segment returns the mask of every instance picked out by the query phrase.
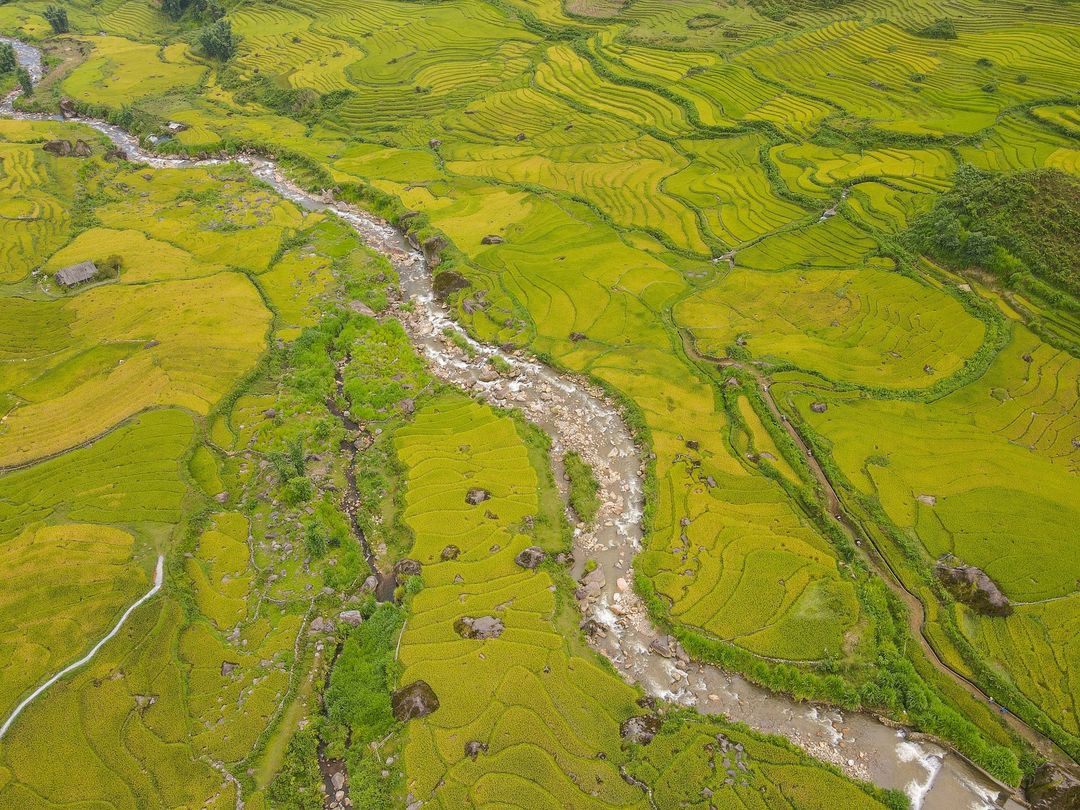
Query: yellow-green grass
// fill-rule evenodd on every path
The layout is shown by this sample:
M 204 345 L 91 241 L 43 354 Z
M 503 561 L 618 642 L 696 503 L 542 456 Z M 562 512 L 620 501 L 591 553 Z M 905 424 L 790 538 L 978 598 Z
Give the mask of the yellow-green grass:
M 206 68 L 192 60 L 188 45 L 178 44 L 165 47 L 137 43 L 121 37 L 84 37 L 81 41 L 91 48 L 91 55 L 61 82 L 63 92 L 79 102 L 117 107 L 162 94 L 196 86 L 204 75 Z
M 66 203 L 73 184 L 78 161 L 54 157 L 42 151 L 36 142 L 50 136 L 53 126 L 0 120 L 0 281 L 11 282 L 19 280 L 66 240 L 71 218 Z
M 859 384 L 895 387 L 923 387 L 959 369 L 983 343 L 984 323 L 967 313 L 959 302 L 941 290 L 893 272 L 871 269 L 855 270 L 824 270 L 801 273 L 793 270 L 778 275 L 737 269 L 714 287 L 690 297 L 674 310 L 675 318 L 691 330 L 701 350 L 719 357 L 740 338 L 755 357 L 819 372 L 830 379 Z
M 395 443 L 408 472 L 404 519 L 417 538 L 411 555 L 423 562 L 424 589 L 412 599 L 411 614 L 401 639 L 402 684 L 426 679 L 441 700 L 438 712 L 409 724 L 405 758 L 407 790 L 431 806 L 629 807 L 646 806 L 643 794 L 620 778 L 617 765 L 626 758 L 620 749 L 619 723 L 636 712 L 634 691 L 584 653 L 572 652 L 556 625 L 556 603 L 551 576 L 545 570 L 527 571 L 514 564 L 514 555 L 535 541 L 521 532 L 523 519 L 538 514 L 537 475 L 512 420 L 458 396 L 440 398 L 416 415 L 415 422 L 398 432 Z M 463 639 L 453 627 L 460 617 L 499 616 L 506 629 L 499 638 L 483 641 Z M 468 505 L 464 496 L 474 487 L 487 489 L 493 497 L 478 506 Z M 470 739 L 487 744 L 488 750 L 472 761 L 464 752 Z M 450 543 L 462 549 L 457 561 L 440 562 L 441 550 Z
M 1013 614 L 1004 620 L 979 616 L 963 608 L 961 626 L 980 652 L 1006 672 L 1022 693 L 1030 698 L 1067 731 L 1073 734 L 1080 734 L 1080 725 L 1076 708 L 1080 693 L 1080 686 L 1077 682 L 1077 667 L 1080 662 L 1080 629 L 1078 625 L 1078 595 L 1074 593 L 1054 600 L 1016 607 Z
M 426 213 L 466 256 L 465 274 L 488 293 L 486 309 L 466 316 L 476 333 L 488 340 L 525 342 L 575 371 L 593 373 L 634 402 L 648 427 L 657 456 L 652 548 L 669 549 L 682 511 L 676 494 L 698 485 L 674 458 L 689 437 L 700 439 L 709 464 L 740 485 L 708 495 L 722 510 L 758 478 L 732 458 L 721 437 L 728 435 L 709 382 L 680 355 L 681 343 L 666 324 L 671 306 L 694 284 L 713 279 L 720 268 L 676 254 L 642 231 L 625 231 L 627 204 L 616 194 L 588 199 L 593 208 L 568 201 L 567 174 L 535 176 L 542 186 L 500 188 L 511 175 L 480 179 L 448 172 L 439 155 L 467 154 L 474 165 L 508 146 L 554 167 L 653 137 L 684 157 L 679 144 L 709 140 L 687 108 L 718 121 L 736 108 L 771 140 L 777 160 L 760 166 L 774 193 L 760 197 L 763 219 L 738 223 L 737 235 L 726 237 L 706 195 L 722 195 L 726 180 L 762 192 L 740 158 L 675 190 L 677 164 L 664 176 L 663 191 L 687 204 L 712 250 L 747 234 L 762 235 L 782 206 L 766 201 L 794 188 L 824 209 L 838 198 L 841 186 L 858 185 L 837 216 L 824 223 L 786 229 L 738 252 L 739 268 L 850 271 L 859 267 L 889 268 L 873 230 L 896 231 L 911 208 L 946 186 L 954 159 L 935 145 L 905 141 L 905 133 L 982 132 L 957 147 L 965 160 L 1005 167 L 1018 160 L 1075 168 L 1075 144 L 1021 112 L 1000 114 L 1011 105 L 1039 101 L 1075 84 L 1073 63 L 1059 54 L 1075 48 L 1076 16 L 1072 10 L 1037 0 L 1031 11 L 964 1 L 949 9 L 899 0 L 872 0 L 864 20 L 891 19 L 894 24 L 851 21 L 848 9 L 799 11 L 792 26 L 765 18 L 749 7 L 724 8 L 725 26 L 695 30 L 686 25 L 706 4 L 639 0 L 613 23 L 579 25 L 550 2 L 515 5 L 554 24 L 580 28 L 579 44 L 537 45 L 542 28 L 472 0 L 418 6 L 381 0 L 362 7 L 326 1 L 266 17 L 265 34 L 305 40 L 308 32 L 343 41 L 367 54 L 344 72 L 356 93 L 315 124 L 277 115 L 251 101 L 241 103 L 212 77 L 200 96 L 181 94 L 149 104 L 162 115 L 182 115 L 200 131 L 288 148 L 330 168 L 333 182 L 360 180 L 400 198 L 407 207 Z M 961 36 L 957 41 L 928 40 L 904 32 L 955 12 Z M 480 246 L 485 232 L 506 233 L 506 245 Z M 712 47 L 731 44 L 731 63 L 718 63 Z M 809 148 L 801 140 L 821 126 L 825 130 Z M 214 435 L 227 439 L 228 423 L 217 421 Z M 747 524 L 756 532 L 767 518 L 764 511 Z M 690 67 L 676 77 L 663 62 Z M 870 178 L 893 191 L 867 190 Z M 668 241 L 685 248 L 666 223 Z M 582 332 L 588 340 L 569 341 L 569 332 Z M 623 39 L 647 48 L 623 49 Z M 706 194 L 699 203 L 681 192 Z
M 737 253 L 735 259 L 737 266 L 766 271 L 798 269 L 847 269 L 864 265 L 883 267 L 892 267 L 892 260 L 877 256 L 878 242 L 843 216 L 834 216 L 823 221 L 817 221 L 789 230 L 783 230 L 771 238 L 757 242 Z
M 644 136 L 632 143 L 623 144 L 616 152 L 607 145 L 588 152 L 578 147 L 561 156 L 549 149 L 540 154 L 526 143 L 521 146 L 485 146 L 480 153 L 456 150 L 448 153 L 447 169 L 458 174 L 499 179 L 507 182 L 540 185 L 559 190 L 586 200 L 605 211 L 617 224 L 628 228 L 649 229 L 662 232 L 676 245 L 698 252 L 707 252 L 692 210 L 663 192 L 662 185 L 666 175 L 685 167 L 685 161 L 666 143 Z
M 113 625 L 118 615 L 147 588 L 147 577 L 134 558 L 134 537 L 126 531 L 102 525 L 68 524 L 53 526 L 29 526 L 18 535 L 0 543 L 0 568 L 3 586 L 0 591 L 0 706 L 3 713 L 9 712 L 25 692 L 78 657 Z
M 101 225 L 81 231 L 70 241 L 59 235 L 40 267 L 48 279 L 57 269 L 82 260 L 120 259 L 119 284 L 101 284 L 56 298 L 56 287 L 47 287 L 55 300 L 10 295 L 0 298 L 0 330 L 11 336 L 8 352 L 0 361 L 0 381 L 7 395 L 0 435 L 0 464 L 23 463 L 61 451 L 97 436 L 128 416 L 148 407 L 176 405 L 204 414 L 249 370 L 265 347 L 271 316 L 268 305 L 278 311 L 281 335 L 288 336 L 315 318 L 315 299 L 330 283 L 327 247 L 316 256 L 287 251 L 272 268 L 279 244 L 292 230 L 318 225 L 323 215 L 305 215 L 233 166 L 206 169 L 135 171 L 96 163 L 91 187 L 101 201 L 94 212 Z M 71 206 L 75 195 L 73 159 L 53 160 L 38 147 L 16 142 L 12 168 L 25 156 L 41 172 L 63 168 L 55 182 L 46 174 L 10 175 L 14 200 L 32 200 L 36 181 L 55 188 L 57 206 L 44 213 L 49 227 L 62 234 L 68 227 L 64 205 Z M 13 140 L 84 134 L 69 126 L 52 124 L 9 129 L 5 136 Z M 256 283 L 235 269 L 262 274 Z M 43 257 L 40 246 L 23 254 Z M 44 248 L 50 240 L 34 235 Z
M 86 667 L 54 686 L 47 694 L 29 706 L 9 732 L 0 751 L 0 804 L 13 807 L 61 807 L 74 802 L 130 810 L 151 806 L 206 806 L 219 810 L 235 807 L 235 789 L 193 750 L 184 687 L 176 655 L 182 612 L 177 602 L 163 596 L 135 612 L 118 635 Z
M 777 164 L 780 174 L 792 191 L 818 196 L 835 197 L 835 188 L 863 178 L 880 178 L 888 181 L 892 186 L 915 192 L 941 191 L 948 188 L 956 164 L 945 149 L 882 149 L 855 154 L 807 143 L 781 145 L 770 150 L 770 158 Z
M 1042 168 L 1055 168 L 1075 174 L 1080 174 L 1080 151 L 1077 147 L 1075 139 L 1037 125 L 1029 119 L 1013 115 L 1003 117 L 999 124 L 971 144 L 964 144 L 959 151 L 964 160 L 982 168 L 994 171 L 1011 171 Z
M 1058 724 L 1075 734 L 1076 687 L 1068 674 L 1075 658 L 1072 609 L 1080 568 L 1072 550 L 1080 496 L 1075 474 L 1079 450 L 1074 446 L 1077 403 L 1077 360 L 1042 343 L 1018 326 L 1013 339 L 981 380 L 933 403 L 863 401 L 825 395 L 829 410 L 819 415 L 807 407 L 821 392 L 793 396 L 805 420 L 831 442 L 832 454 L 848 481 L 879 500 L 891 520 L 920 541 L 931 558 L 949 554 L 985 570 L 1014 602 L 1027 603 L 1005 620 L 969 617 L 959 624 L 980 649 Z
M 929 207 L 931 198 L 927 195 L 897 188 L 878 181 L 861 182 L 850 187 L 846 205 L 847 210 L 864 225 L 888 233 L 897 233 L 903 231 L 914 217 Z
M 879 126 L 913 134 L 972 133 L 993 124 L 999 112 L 1017 103 L 1057 93 L 1057 89 L 1076 82 L 1076 67 L 1071 60 L 1052 57 L 1076 48 L 1075 30 L 1037 23 L 950 40 L 917 38 L 891 23 L 864 24 L 847 19 L 742 52 L 738 63 L 753 65 L 765 77 L 834 102 L 852 114 L 877 121 Z M 978 60 L 989 60 L 985 67 Z
M 638 560 L 637 568 L 651 578 L 658 592 L 669 601 L 674 619 L 763 657 L 797 661 L 818 660 L 852 654 L 857 631 L 845 642 L 845 635 L 856 628 L 861 613 L 852 583 L 845 579 L 829 544 L 791 508 L 780 489 L 755 477 L 711 472 L 717 487 L 710 487 L 701 473 L 691 473 L 687 463 L 684 485 L 670 492 L 677 512 L 691 520 L 686 527 L 676 525 L 664 544 L 656 536 Z
M 589 107 L 601 114 L 635 125 L 652 128 L 666 135 L 678 137 L 689 133 L 693 129 L 683 109 L 671 101 L 655 93 L 635 87 L 617 84 L 603 78 L 587 60 L 568 46 L 557 45 L 545 51 L 544 62 L 536 69 L 535 82 L 539 88 L 558 96 Z
M 186 488 L 180 470 L 183 458 L 194 436 L 194 426 L 190 415 L 174 408 L 143 413 L 85 448 L 74 450 L 60 457 L 0 476 L 0 537 L 9 538 L 19 534 L 30 523 L 52 519 L 68 522 L 150 526 L 175 524 L 180 518 L 180 509 Z
M 725 139 L 685 141 L 680 144 L 695 157 L 693 163 L 667 179 L 665 185 L 669 193 L 685 200 L 700 211 L 713 233 L 729 246 L 737 246 L 809 217 L 809 212 L 787 200 L 777 196 L 757 159 L 759 151 L 767 141 L 761 135 L 743 135 Z
M 1054 105 L 1038 106 L 1031 109 L 1031 114 L 1039 120 L 1057 126 L 1073 134 L 1080 134 L 1080 109 L 1074 105 Z
M 192 582 L 197 604 L 201 613 L 209 619 L 218 630 L 227 631 L 244 618 L 247 597 L 252 577 L 248 567 L 248 523 L 240 514 L 223 514 L 215 516 L 211 526 L 200 535 L 194 556 L 187 561 L 186 570 Z
M 601 53 L 607 57 L 615 57 L 630 76 L 634 73 L 650 77 L 660 85 L 668 86 L 691 103 L 699 120 L 706 126 L 734 127 L 741 121 L 769 121 L 787 133 L 794 135 L 809 135 L 816 129 L 821 120 L 832 111 L 828 105 L 809 98 L 796 96 L 763 81 L 749 68 L 732 64 L 706 52 L 676 51 L 616 43 L 606 43 Z
M 71 369 L 63 365 L 42 369 L 50 378 L 37 401 L 20 403 L 6 414 L 0 434 L 0 464 L 21 463 L 55 453 L 97 436 L 123 419 L 147 407 L 176 404 L 204 414 L 252 365 L 263 348 L 269 316 L 250 281 L 238 274 L 223 273 L 209 278 L 161 283 L 150 286 L 105 285 L 53 305 L 69 315 L 67 353 L 84 349 L 80 359 L 91 366 Z M 106 343 L 141 343 L 141 349 L 107 367 L 85 352 Z
M 877 799 L 837 774 L 826 770 L 798 751 L 777 741 L 765 741 L 750 734 L 742 727 L 732 727 L 718 720 L 695 719 L 669 724 L 640 754 L 630 770 L 633 775 L 651 785 L 653 800 L 658 807 L 710 807 L 755 810 L 782 807 L 824 810 L 835 808 L 873 808 L 882 806 Z
M 800 478 L 777 445 L 773 437 L 767 430 L 760 417 L 747 396 L 741 394 L 737 401 L 737 408 L 748 433 L 749 443 L 747 449 L 748 453 L 755 453 L 774 467 L 791 482 L 798 483 Z

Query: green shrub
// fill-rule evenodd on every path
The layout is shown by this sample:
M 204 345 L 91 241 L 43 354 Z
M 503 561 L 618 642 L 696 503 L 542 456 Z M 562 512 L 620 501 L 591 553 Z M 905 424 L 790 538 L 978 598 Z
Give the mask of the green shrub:
M 323 804 L 320 788 L 322 779 L 318 764 L 318 740 L 314 730 L 310 727 L 298 731 L 289 743 L 282 766 L 267 789 L 267 797 L 273 806 L 287 810 L 321 810 Z
M 939 19 L 933 23 L 915 32 L 915 35 L 926 38 L 934 39 L 951 40 L 957 39 L 958 35 L 954 23 L 948 19 Z
M 232 58 L 236 51 L 237 41 L 231 30 L 231 25 L 227 20 L 221 19 L 203 29 L 199 34 L 199 42 L 205 54 L 213 59 L 224 62 Z
M 600 503 L 598 495 L 599 491 L 599 484 L 592 470 L 577 452 L 567 452 L 564 457 L 564 467 L 569 486 L 569 499 L 571 507 L 580 521 L 587 524 L 593 521 L 599 509 Z
M 43 15 L 50 25 L 56 34 L 61 34 L 66 33 L 70 30 L 68 17 L 66 9 L 53 5 L 48 5 L 44 11 Z

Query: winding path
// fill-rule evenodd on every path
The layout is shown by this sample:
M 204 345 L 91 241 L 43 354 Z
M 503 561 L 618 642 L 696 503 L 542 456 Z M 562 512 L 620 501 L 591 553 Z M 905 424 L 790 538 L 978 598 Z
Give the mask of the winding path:
M 0 738 L 1 740 L 23 710 L 38 697 L 63 677 L 88 663 L 108 641 L 112 639 L 135 610 L 154 596 L 161 588 L 163 581 L 163 574 L 164 556 L 159 555 L 156 566 L 154 583 L 150 589 L 124 612 L 114 626 L 85 656 L 62 669 L 41 685 L 17 706 L 10 714 L 0 728 Z
M 654 628 L 644 605 L 632 587 L 632 560 L 641 547 L 644 498 L 642 457 L 618 409 L 595 385 L 561 374 L 518 353 L 510 354 L 472 340 L 435 296 L 425 255 L 390 225 L 362 209 L 307 192 L 286 178 L 271 159 L 243 154 L 234 159 L 286 198 L 308 210 L 329 211 L 351 225 L 365 242 L 391 260 L 410 306 L 395 305 L 392 310 L 438 377 L 500 407 L 516 407 L 551 436 L 556 464 L 569 449 L 579 452 L 592 467 L 600 483 L 602 506 L 592 529 L 577 528 L 574 535 L 575 576 L 582 576 L 585 559 L 597 560 L 600 573 L 594 594 L 582 604 L 585 617 L 598 630 L 590 635 L 591 644 L 611 661 L 624 678 L 658 698 L 740 721 L 761 732 L 783 736 L 817 757 L 833 763 L 850 775 L 907 792 L 914 806 L 926 810 L 1021 808 L 1011 789 L 994 781 L 955 753 L 918 735 L 865 714 L 808 705 L 768 691 L 715 666 L 693 661 Z M 164 157 L 147 151 L 128 133 L 102 121 L 83 119 L 78 122 L 98 130 L 132 159 L 160 169 L 220 164 L 224 161 Z M 25 43 L 14 43 L 19 58 L 36 82 L 41 78 L 40 54 Z M 27 120 L 59 120 L 58 116 L 27 114 L 14 110 L 11 97 L 0 104 L 0 114 Z M 509 372 L 496 374 L 489 362 L 495 356 Z M 155 593 L 156 588 L 132 607 L 129 612 Z
M 771 391 L 772 381 L 755 365 L 717 357 L 701 352 L 691 336 L 683 331 L 683 344 L 688 354 L 696 361 L 721 368 L 736 367 L 750 374 L 777 424 L 781 425 L 798 448 L 825 496 L 828 513 L 836 520 L 860 550 L 864 559 L 905 603 L 910 633 L 919 644 L 927 658 L 939 671 L 956 682 L 976 699 L 993 704 L 993 698 L 974 681 L 948 664 L 931 643 L 926 632 L 926 611 L 922 600 L 911 591 L 876 543 L 873 536 L 848 512 L 833 482 L 797 428 L 780 409 Z M 1011 711 L 1002 715 L 1006 723 L 1045 756 L 1065 762 L 1071 761 L 1051 740 Z M 862 546 L 864 539 L 874 553 Z

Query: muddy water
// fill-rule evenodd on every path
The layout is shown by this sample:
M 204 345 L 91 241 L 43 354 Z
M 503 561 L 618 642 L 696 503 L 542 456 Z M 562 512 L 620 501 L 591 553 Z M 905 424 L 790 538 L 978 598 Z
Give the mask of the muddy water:
M 305 192 L 286 179 L 270 159 L 244 155 L 236 159 L 283 196 L 309 210 L 330 211 L 353 226 L 366 243 L 388 257 L 398 272 L 407 307 L 397 305 L 393 310 L 438 377 L 501 407 L 517 407 L 552 437 L 556 464 L 567 450 L 576 450 L 591 464 L 601 484 L 602 507 L 593 529 L 574 531 L 575 575 L 581 576 L 584 559 L 596 559 L 603 574 L 591 599 L 584 603 L 585 618 L 595 620 L 603 630 L 592 635 L 593 645 L 611 660 L 622 675 L 652 695 L 709 714 L 721 714 L 763 732 L 786 737 L 816 757 L 834 763 L 850 775 L 907 792 L 915 807 L 930 810 L 1021 808 L 1025 805 L 959 755 L 906 729 L 893 727 L 868 715 L 808 705 L 764 690 L 719 668 L 690 661 L 678 648 L 666 649 L 632 588 L 632 559 L 640 549 L 644 470 L 640 454 L 618 411 L 599 390 L 582 381 L 571 379 L 521 355 L 511 355 L 471 340 L 435 297 L 425 256 L 390 225 L 357 208 Z M 101 121 L 80 121 L 103 133 L 132 159 L 163 168 L 214 164 L 219 162 L 162 157 L 145 151 L 131 135 Z M 19 58 L 37 81 L 41 75 L 40 58 L 33 48 L 14 42 Z M 488 361 L 495 355 L 511 367 L 509 374 L 496 374 Z M 35 118 L 12 110 L 10 98 L 0 108 L 0 115 Z M 462 350 L 444 334 L 449 331 L 463 338 L 469 350 Z

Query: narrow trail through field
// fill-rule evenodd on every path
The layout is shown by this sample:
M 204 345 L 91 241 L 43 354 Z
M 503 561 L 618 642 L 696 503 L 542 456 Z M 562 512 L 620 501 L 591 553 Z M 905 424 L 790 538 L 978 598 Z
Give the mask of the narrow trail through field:
M 160 589 L 163 582 L 164 570 L 164 555 L 159 555 L 157 559 L 154 582 L 151 588 L 127 609 L 109 632 L 95 644 L 85 656 L 62 669 L 36 689 L 13 710 L 0 728 L 0 738 L 1 740 L 22 711 L 37 698 L 63 677 L 90 662 L 103 646 L 117 634 L 123 625 L 135 610 L 154 596 Z
M 684 333 L 684 347 L 696 361 L 721 367 L 737 367 L 751 374 L 754 378 L 759 391 L 777 424 L 781 425 L 799 449 L 825 496 L 828 513 L 838 522 L 863 554 L 864 558 L 906 604 L 909 629 L 930 662 L 941 672 L 955 681 L 976 699 L 993 704 L 993 700 L 975 682 L 949 665 L 931 644 L 926 634 L 925 606 L 915 593 L 909 590 L 888 560 L 875 545 L 871 534 L 861 527 L 845 508 L 832 481 L 796 427 L 779 408 L 771 391 L 771 381 L 757 366 L 705 354 L 699 351 L 691 338 Z M 1008 725 L 1045 755 L 1066 763 L 1072 762 L 1053 742 L 1012 712 L 1006 712 L 1002 717 Z M 862 545 L 864 541 L 869 545 L 869 549 Z
M 272 159 L 243 153 L 232 159 L 305 210 L 330 212 L 353 227 L 365 243 L 388 258 L 398 274 L 405 300 L 391 308 L 436 376 L 498 407 L 517 408 L 552 437 L 552 453 L 557 466 L 566 451 L 577 451 L 593 469 L 600 484 L 601 508 L 592 529 L 577 528 L 574 535 L 575 577 L 583 577 L 586 560 L 595 560 L 594 590 L 583 611 L 591 645 L 608 658 L 627 681 L 636 683 L 652 696 L 710 714 L 721 714 L 765 733 L 786 737 L 814 756 L 834 764 L 853 777 L 907 792 L 916 810 L 1024 808 L 1012 789 L 997 782 L 956 753 L 915 733 L 865 714 L 806 704 L 764 689 L 719 667 L 690 660 L 677 643 L 657 630 L 633 587 L 632 560 L 641 548 L 645 469 L 640 451 L 619 410 L 596 385 L 560 373 L 519 353 L 510 354 L 472 339 L 434 294 L 427 258 L 395 228 L 364 210 L 304 190 L 285 177 Z M 104 135 L 130 159 L 159 169 L 219 165 L 227 161 L 165 157 L 146 151 L 131 134 L 100 120 L 78 119 Z M 14 44 L 19 58 L 36 82 L 41 76 L 40 54 L 30 45 L 1 38 Z M 13 108 L 11 96 L 0 105 L 0 115 L 27 120 L 62 120 L 57 116 L 21 113 Z

